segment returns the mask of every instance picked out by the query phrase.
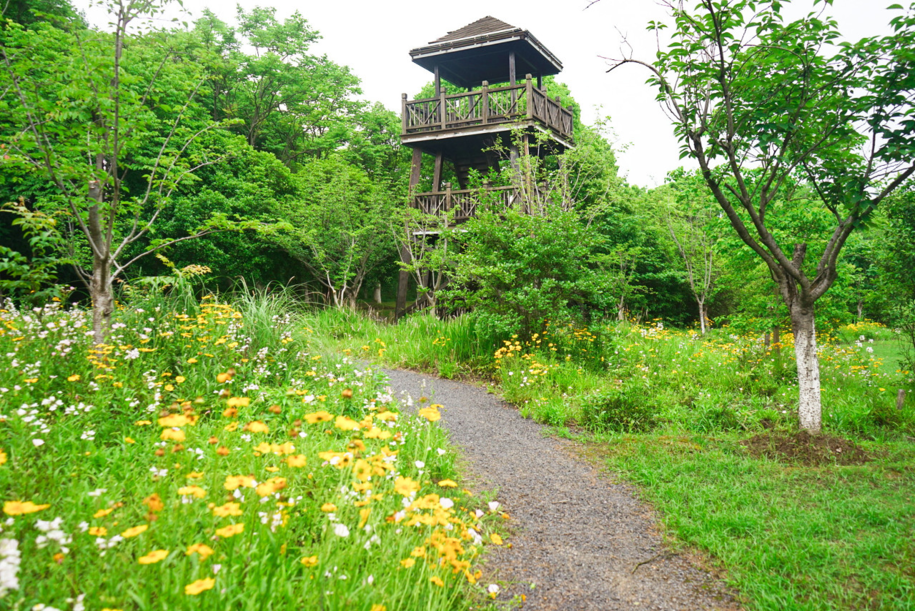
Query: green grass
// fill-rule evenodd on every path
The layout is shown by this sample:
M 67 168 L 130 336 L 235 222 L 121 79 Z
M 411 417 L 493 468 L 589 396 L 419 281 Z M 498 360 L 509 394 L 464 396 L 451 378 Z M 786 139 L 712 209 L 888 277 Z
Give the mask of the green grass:
M 915 502 L 915 449 L 908 443 L 866 444 L 879 458 L 862 466 L 797 467 L 746 456 L 739 445 L 740 435 L 680 436 L 650 434 L 617 437 L 601 444 L 600 451 L 608 466 L 639 486 L 645 498 L 660 510 L 667 532 L 677 540 L 709 552 L 744 598 L 748 610 L 915 609 Z

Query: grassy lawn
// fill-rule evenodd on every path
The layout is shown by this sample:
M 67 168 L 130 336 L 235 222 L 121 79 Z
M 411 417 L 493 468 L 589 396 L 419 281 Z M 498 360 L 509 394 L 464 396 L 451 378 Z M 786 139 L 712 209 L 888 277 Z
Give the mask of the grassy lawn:
M 739 443 L 743 435 L 712 436 L 643 434 L 606 439 L 597 447 L 608 466 L 639 486 L 644 497 L 660 510 L 667 532 L 677 541 L 708 551 L 743 595 L 748 609 L 769 610 L 888 609 L 915 609 L 915 447 L 910 442 L 862 444 L 877 457 L 861 466 L 806 467 L 750 457 Z

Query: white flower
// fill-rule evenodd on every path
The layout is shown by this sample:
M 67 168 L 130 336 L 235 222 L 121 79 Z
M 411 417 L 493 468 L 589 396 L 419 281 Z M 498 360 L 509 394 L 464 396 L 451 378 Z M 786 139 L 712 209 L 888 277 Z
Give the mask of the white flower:
M 446 450 L 442 448 L 438 448 L 437 451 L 437 453 L 441 456 L 446 454 L 447 452 Z
M 493 501 L 488 503 L 488 508 L 489 506 L 490 511 L 495 511 L 500 507 L 500 503 L 495 501 Z
M 212 568 L 213 573 L 216 574 L 220 571 L 222 567 L 221 564 L 213 564 L 211 568 Z
M 422 469 L 425 467 L 425 463 L 422 461 L 417 460 L 417 461 L 414 463 L 417 468 L 418 469 Z
M 334 532 L 337 536 L 345 538 L 349 536 L 350 532 L 348 528 L 345 524 L 339 523 L 334 526 Z
M 140 354 L 139 350 L 137 349 L 133 349 L 128 351 L 127 351 L 123 357 L 127 360 L 133 360 L 139 358 Z
M 487 591 L 491 594 L 497 594 L 500 590 L 499 586 L 496 584 L 490 584 L 487 589 Z
M 33 439 L 32 442 L 35 447 L 39 447 L 43 445 L 45 442 L 41 439 Z
M 454 502 L 451 499 L 442 497 L 444 498 L 440 498 L 439 502 L 442 507 L 446 509 L 450 509 L 454 506 Z

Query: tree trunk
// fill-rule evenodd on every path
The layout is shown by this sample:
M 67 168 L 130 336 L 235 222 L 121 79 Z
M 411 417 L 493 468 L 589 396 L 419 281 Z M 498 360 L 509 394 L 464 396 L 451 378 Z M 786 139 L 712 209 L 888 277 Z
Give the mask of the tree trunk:
M 821 394 L 820 377 L 815 330 L 815 318 L 812 306 L 793 305 L 791 309 L 792 328 L 795 340 L 795 353 L 798 373 L 799 389 L 799 412 L 800 428 L 817 434 L 821 429 Z
M 704 301 L 698 301 L 701 333 L 704 336 L 707 330 L 706 325 L 706 314 L 707 310 Z
M 618 304 L 618 310 L 617 317 L 618 321 L 625 321 L 625 297 L 621 297 L 621 298 Z
M 863 315 L 863 308 L 864 304 L 863 299 L 859 299 L 858 301 L 857 308 L 857 319 L 859 322 L 863 321 L 864 316 Z
M 111 318 L 114 308 L 114 299 L 110 274 L 110 263 L 107 258 L 102 258 L 95 256 L 93 260 L 93 270 L 90 282 L 90 293 L 93 309 L 93 338 L 95 344 L 104 344 L 110 330 Z
M 373 298 L 376 304 L 382 304 L 382 286 L 380 282 L 375 286 Z

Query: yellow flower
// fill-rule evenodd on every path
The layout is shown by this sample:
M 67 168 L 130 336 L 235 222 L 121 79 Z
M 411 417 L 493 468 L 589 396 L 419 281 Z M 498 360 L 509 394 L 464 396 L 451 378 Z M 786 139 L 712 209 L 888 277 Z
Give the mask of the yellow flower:
M 338 416 L 335 420 L 335 427 L 343 431 L 350 431 L 355 429 L 358 427 L 358 423 L 350 418 L 343 416 Z
M 269 428 L 262 422 L 258 421 L 254 421 L 246 425 L 245 429 L 252 433 L 269 433 Z
M 139 420 L 134 423 L 137 426 L 147 426 L 152 424 L 152 422 L 148 420 Z
M 79 381 L 82 377 L 78 374 L 74 374 L 67 377 L 67 380 L 71 382 Z
M 227 476 L 224 485 L 225 489 L 229 491 L 233 491 L 240 487 L 254 487 L 256 481 L 252 477 L 241 475 L 236 476 Z
M 318 558 L 315 554 L 314 556 L 304 557 L 299 562 L 306 567 L 312 567 L 317 565 L 318 561 Z
M 322 422 L 327 422 L 332 420 L 333 416 L 325 410 L 320 411 L 304 415 L 304 419 L 310 424 L 314 424 Z
M 107 535 L 107 529 L 104 527 L 89 527 L 88 532 L 91 536 L 103 537 Z
M 360 510 L 360 521 L 358 526 L 361 530 L 366 523 L 372 510 L 368 507 L 367 507 Z
M 6 463 L 8 459 L 7 454 L 2 450 L 0 450 L 0 465 L 2 465 Z
M 336 511 L 337 509 L 336 505 L 335 505 L 331 503 L 326 503 L 321 506 L 321 511 L 327 513 L 331 513 Z
M 185 477 L 188 479 L 199 479 L 203 478 L 204 474 L 205 473 L 199 472 L 190 472 L 192 473 L 188 473 Z
M 457 487 L 457 483 L 452 480 L 449 479 L 446 479 L 439 481 L 438 484 L 441 487 Z
M 136 442 L 135 440 L 130 437 L 125 437 L 124 439 L 125 443 L 130 444 L 135 444 Z
M 371 607 L 370 611 L 387 611 L 387 607 L 385 605 L 379 604 L 375 604 Z
M 426 419 L 431 422 L 435 422 L 441 419 L 441 415 L 437 408 L 430 406 L 431 407 L 423 408 L 418 410 L 418 414 Z
M 228 432 L 234 432 L 238 427 L 238 422 L 232 422 L 226 426 L 225 425 L 224 430 Z
M 256 492 L 259 496 L 263 497 L 271 495 L 286 487 L 287 479 L 280 477 L 273 477 L 256 487 Z
M 170 553 L 166 550 L 156 550 L 138 559 L 138 563 L 144 565 L 155 564 L 166 558 Z
M 216 530 L 215 533 L 216 535 L 224 538 L 228 538 L 241 533 L 244 529 L 244 524 L 241 523 L 237 524 L 233 524 Z
M 212 589 L 215 585 L 215 580 L 211 578 L 204 578 L 187 585 L 184 590 L 186 595 L 197 595 L 204 591 Z
M 307 458 L 303 455 L 295 455 L 287 457 L 286 462 L 289 467 L 300 468 L 306 466 Z
M 158 419 L 158 424 L 163 427 L 182 427 L 192 422 L 192 419 L 182 414 L 171 414 L 171 415 L 164 417 Z
M 37 505 L 30 501 L 23 502 L 21 501 L 9 501 L 4 503 L 3 511 L 8 515 L 13 516 L 35 513 L 36 512 L 49 508 L 50 504 Z
M 493 543 L 497 545 L 502 545 L 503 541 L 499 534 L 494 533 L 490 535 L 490 537 Z
M 390 432 L 378 428 L 378 427 L 374 427 L 364 434 L 365 439 L 379 439 L 384 440 L 389 438 L 392 436 Z
M 184 376 L 177 376 L 175 379 L 176 383 L 180 384 L 187 380 L 186 379 Z
M 410 478 L 398 477 L 395 483 L 395 492 L 405 497 L 409 497 L 418 491 L 420 487 L 420 484 Z
M 187 360 L 187 363 L 192 364 L 196 363 L 199 361 L 195 358 L 191 358 Z M 207 589 L 209 589 L 208 587 Z
M 390 411 L 385 411 L 377 414 L 376 416 L 379 420 L 386 421 L 395 421 L 397 418 L 397 413 Z
M 130 538 L 138 535 L 144 532 L 148 529 L 148 524 L 144 524 L 134 527 L 130 528 L 122 532 L 121 535 L 124 538 Z
M 178 442 L 182 442 L 186 440 L 185 434 L 181 429 L 177 430 L 169 428 L 165 428 L 161 433 L 160 438 L 164 441 L 172 440 Z
M 206 495 L 206 491 L 200 487 L 191 485 L 179 488 L 177 492 L 182 496 L 192 496 L 203 499 Z
M 362 459 L 358 459 L 355 464 L 353 471 L 354 476 L 361 481 L 364 482 L 368 481 L 372 473 L 372 468 L 366 460 Z
M 231 502 L 213 508 L 213 514 L 219 517 L 239 516 L 243 514 L 239 503 Z
M 106 516 L 111 513 L 114 509 L 114 507 L 111 508 L 98 510 L 94 515 L 93 513 L 93 518 L 101 518 Z
M 194 544 L 189 547 L 186 552 L 186 556 L 190 556 L 197 552 L 201 562 L 205 560 L 214 553 L 214 550 L 206 544 L 201 544 L 197 543 L 199 544 Z
M 434 577 L 430 577 L 429 581 L 436 585 L 441 586 L 439 587 L 444 587 L 444 583 L 441 578 L 440 578 L 436 576 L 432 576 Z
M 411 556 L 416 557 L 424 557 L 426 556 L 426 552 L 425 548 L 421 546 L 416 546 L 411 553 Z
M 227 407 L 231 408 L 246 407 L 250 406 L 250 398 L 246 397 L 231 397 L 227 399 Z

